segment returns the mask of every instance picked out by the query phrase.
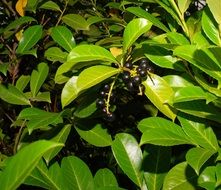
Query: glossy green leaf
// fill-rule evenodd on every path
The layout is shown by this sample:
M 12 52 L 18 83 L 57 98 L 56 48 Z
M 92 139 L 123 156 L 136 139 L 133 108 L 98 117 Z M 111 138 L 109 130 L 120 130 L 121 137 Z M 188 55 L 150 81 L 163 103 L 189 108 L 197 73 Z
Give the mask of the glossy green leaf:
M 174 75 L 166 75 L 168 76 L 164 76 L 163 78 L 170 86 L 171 87 L 176 90 L 180 88 L 186 87 L 189 86 L 193 86 L 193 83 L 192 83 L 185 78 L 184 76 Z
M 188 136 L 189 139 L 196 144 L 202 147 L 211 151 L 213 151 L 212 150 L 216 152 L 218 149 L 219 148 L 217 140 L 215 135 L 211 127 L 207 127 L 205 124 L 192 121 L 183 117 L 179 116 L 178 118 L 182 126 L 184 131 Z
M 220 62 L 218 65 L 216 58 L 214 58 L 214 54 L 208 49 L 198 49 L 197 46 L 191 45 L 185 45 L 183 46 L 177 47 L 174 51 L 174 55 L 176 55 L 186 60 L 198 68 L 219 81 L 221 80 L 221 75 L 220 71 L 221 69 Z
M 76 44 L 75 45 L 75 40 L 72 33 L 67 27 L 63 26 L 55 26 L 57 27 L 53 27 L 51 32 L 51 36 L 55 42 L 56 42 L 63 48 L 68 52 L 69 52 L 74 48 Z
M 72 69 L 73 66 L 78 65 L 86 66 L 91 64 L 90 63 L 91 61 L 95 61 L 95 63 L 99 63 L 99 61 L 113 63 L 117 63 L 117 62 L 113 55 L 107 50 L 99 46 L 95 45 L 78 45 L 80 46 L 76 46 L 69 54 L 67 58 L 67 62 L 66 62 L 59 67 L 56 73 L 55 79 L 56 83 L 60 77 L 64 73 Z M 84 62 L 86 63 L 81 63 Z
M 42 102 L 46 102 L 51 103 L 51 101 L 50 92 L 38 92 L 38 94 L 34 97 L 33 98 L 31 92 L 29 98 L 31 101 Z M 26 93 L 25 93 L 26 95 L 28 94 Z
M 130 8 L 125 9 L 129 12 L 136 15 L 136 16 L 147 19 L 148 20 L 153 23 L 153 25 L 161 29 L 166 32 L 169 32 L 169 29 L 158 19 L 151 14 L 139 7 L 128 7 Z
M 158 46 L 154 46 L 150 45 L 151 46 L 145 45 L 143 46 L 145 55 L 150 61 L 159 66 L 163 68 L 167 68 L 171 69 L 180 70 L 182 69 L 182 66 L 178 64 L 179 59 L 175 57 L 173 57 L 169 51 L 164 48 Z
M 17 81 L 16 80 L 16 84 L 15 87 L 22 92 L 22 90 L 23 92 L 25 88 L 28 84 L 30 80 L 30 76 L 28 75 L 21 75 Z
M 58 143 L 49 141 L 41 140 L 30 144 L 23 148 L 15 155 L 11 158 L 3 172 L 0 179 L 1 189 L 2 190 L 13 190 L 17 188 L 20 184 L 24 182 L 25 178 L 27 178 L 32 171 L 38 163 L 44 153 L 51 149 L 61 146 L 63 146 L 63 144 Z
M 140 187 L 142 187 L 143 181 L 143 172 L 141 171 L 142 161 L 143 158 L 141 150 L 135 138 L 131 135 L 124 133 L 118 133 L 115 138 L 112 145 L 112 150 L 115 158 L 118 164 L 124 172 L 134 183 Z
M 202 17 L 202 28 L 208 38 L 215 44 L 219 46 L 221 45 L 221 40 L 220 36 L 219 29 L 218 25 L 213 17 L 213 16 L 209 9 L 208 8 L 204 10 Z
M 61 176 L 61 170 L 57 162 L 50 166 L 50 168 L 48 169 L 43 160 L 44 159 L 41 159 L 35 168 L 25 181 L 25 184 L 34 186 L 41 187 L 47 189 L 61 190 L 62 181 Z
M 190 4 L 192 1 L 193 0 L 180 0 L 176 3 L 178 3 L 178 7 L 182 15 L 184 16 L 184 14 L 188 8 Z
M 62 88 L 61 101 L 62 107 L 64 107 L 71 103 L 78 95 L 77 81 L 78 77 L 74 76 L 65 84 L 65 85 L 63 89 Z
M 76 30 L 89 30 L 89 23 L 85 20 L 84 16 L 83 18 L 80 14 L 67 14 L 62 17 L 62 21 L 69 26 Z
M 96 103 L 97 97 L 97 93 L 95 94 L 90 94 L 90 96 L 85 95 L 85 96 L 81 101 L 79 105 L 74 113 L 75 116 L 79 118 L 86 118 L 92 115 L 97 109 Z
M 175 32 L 171 32 L 166 34 L 167 36 L 167 37 L 172 44 L 185 45 L 189 45 L 190 43 L 186 37 L 182 34 Z
M 0 73 L 1 73 L 5 76 L 7 76 L 7 72 L 10 65 L 9 63 L 1 63 L 0 66 Z
M 145 33 L 151 28 L 152 25 L 153 24 L 146 19 L 142 18 L 136 18 L 138 19 L 133 19 L 126 27 L 123 34 L 123 51 L 126 52 L 140 36 Z
M 194 148 L 193 148 L 189 150 L 188 151 L 186 155 L 186 160 L 189 165 L 194 169 L 198 176 L 199 174 L 199 172 L 204 163 L 215 153 L 214 151 L 198 147 Z
M 42 85 L 46 79 L 48 75 L 49 69 L 48 65 L 45 63 L 40 63 L 37 68 L 37 70 L 33 70 L 31 76 L 30 82 L 30 86 L 33 97 L 35 97 L 40 89 Z
M 96 16 L 90 16 L 87 20 L 88 25 L 90 25 L 100 22 L 107 20 L 107 19 L 102 17 Z
M 202 118 L 204 118 L 221 123 L 221 119 L 217 114 L 220 110 L 217 108 L 212 104 L 211 103 L 207 104 L 206 105 L 206 101 L 202 100 L 194 100 L 192 101 L 184 102 L 174 103 L 173 106 L 178 110 L 185 113 Z
M 100 187 L 95 190 L 126 190 L 126 189 L 118 187 L 110 186 L 106 187 L 108 186 L 104 187 Z
M 198 182 L 199 186 L 204 188 L 208 190 L 214 190 L 216 186 L 216 167 L 214 166 L 209 166 L 204 169 L 204 170 L 200 175 L 198 179 Z
M 145 127 L 146 128 L 147 128 L 141 137 L 140 144 L 151 144 L 165 146 L 170 146 L 182 144 L 193 144 L 188 138 L 186 134 L 184 132 L 181 127 L 165 119 L 156 117 L 152 117 L 154 118 L 146 119 L 142 120 L 139 124 L 139 128 L 142 128 L 143 131 Z M 154 121 L 154 123 L 149 125 L 150 121 Z
M 195 173 L 193 169 L 185 162 L 182 162 L 173 167 L 168 173 L 165 178 L 163 186 L 163 190 L 195 190 L 194 182 L 197 178 L 198 177 Z
M 63 122 L 63 120 L 61 116 L 62 113 L 55 113 L 49 112 L 35 108 L 31 107 L 33 108 L 26 108 L 21 111 L 17 119 L 23 119 L 28 120 L 27 125 L 27 127 L 30 134 L 33 130 L 34 130 L 38 128 L 45 127 L 49 125 L 55 125 Z
M 80 123 L 75 126 L 75 128 L 77 132 L 81 137 L 83 139 L 89 143 L 95 146 L 99 147 L 103 147 L 110 146 L 112 143 L 112 138 L 107 129 L 101 124 L 97 124 L 93 122 L 87 123 L 89 122 Z
M 45 52 L 45 56 L 49 61 L 53 61 L 54 62 L 58 61 L 62 63 L 64 63 L 66 61 L 68 54 L 67 52 L 63 52 L 60 48 L 56 47 L 52 47 L 48 49 Z
M 148 190 L 161 190 L 166 173 L 169 171 L 170 165 L 171 155 L 171 151 L 169 147 L 155 146 L 151 145 L 147 145 L 145 148 L 143 155 L 144 155 L 143 163 L 144 173 L 144 178 L 145 178 Z
M 67 190 L 71 189 L 78 190 L 84 190 L 82 189 L 93 190 L 94 188 L 94 184 L 93 177 L 88 167 L 82 160 L 77 157 L 73 156 L 69 156 L 62 159 L 61 167 L 62 177 L 63 183 L 65 187 L 62 189 Z
M 42 26 L 40 25 L 33 25 L 35 26 L 31 26 L 27 28 L 23 34 L 23 35 L 20 41 L 16 50 L 16 53 L 21 54 L 27 52 L 29 50 L 39 41 L 42 36 Z
M 61 127 L 63 128 L 60 128 L 60 131 L 52 138 L 50 138 L 50 140 L 55 142 L 64 143 L 64 145 L 66 141 L 71 130 L 71 125 L 69 124 L 65 125 Z M 49 164 L 49 163 L 52 159 L 53 158 L 60 152 L 61 148 L 62 147 L 56 147 L 58 148 L 54 148 L 54 149 L 49 151 L 43 156 L 47 164 Z
M 213 16 L 218 24 L 220 25 L 221 23 L 221 16 L 220 12 L 221 8 L 221 4 L 220 1 L 212 0 L 207 0 L 207 3 L 209 8 L 213 15 Z
M 31 22 L 37 22 L 36 19 L 35 19 L 32 17 L 26 16 L 22 16 L 24 17 L 20 17 L 10 23 L 4 30 L 4 32 L 7 32 L 20 26 L 23 24 Z
M 221 184 L 221 164 L 219 163 L 217 163 L 216 168 L 216 186 L 220 186 Z
M 112 67 L 100 65 L 96 66 L 93 66 L 86 69 L 81 72 L 77 80 L 77 88 L 79 92 L 83 90 L 87 89 L 98 84 L 106 79 L 107 79 L 113 76 L 114 75 L 118 74 L 120 71 L 121 70 Z
M 99 169 L 96 173 L 94 177 L 94 181 L 95 185 L 96 188 L 103 187 L 107 187 L 111 186 L 118 187 L 118 183 L 116 179 L 116 178 L 112 172 L 112 171 L 107 168 L 103 168 L 105 169 Z
M 174 94 L 173 90 L 164 79 L 154 74 L 150 74 L 150 78 L 149 76 L 145 82 L 143 82 L 143 83 L 145 87 L 145 94 L 148 98 L 159 110 L 160 111 L 169 118 L 173 120 L 174 120 L 176 116 L 175 112 L 170 106 L 166 104 L 170 98 Z
M 181 127 L 173 122 L 164 118 L 160 117 L 147 117 L 149 118 L 142 119 L 138 124 L 138 129 L 143 133 L 150 129 L 154 129 L 163 128 L 173 129 L 174 127 L 174 129 L 178 128 L 178 130 L 182 128 Z
M 7 87 L 2 84 L 0 84 L 0 98 L 5 101 L 11 104 L 22 105 L 31 105 L 31 104 L 28 98 L 18 89 L 14 86 L 10 84 L 9 83 Z
M 216 99 L 216 96 L 213 95 L 204 91 L 203 90 L 203 89 L 198 86 L 187 86 L 189 87 L 184 87 L 178 90 L 174 95 L 172 102 L 175 103 L 188 101 L 204 99 L 205 100 L 208 102 L 212 101 Z
M 48 10 L 60 11 L 61 12 L 60 8 L 55 2 L 51 1 L 48 1 L 46 2 L 39 7 L 40 8 Z

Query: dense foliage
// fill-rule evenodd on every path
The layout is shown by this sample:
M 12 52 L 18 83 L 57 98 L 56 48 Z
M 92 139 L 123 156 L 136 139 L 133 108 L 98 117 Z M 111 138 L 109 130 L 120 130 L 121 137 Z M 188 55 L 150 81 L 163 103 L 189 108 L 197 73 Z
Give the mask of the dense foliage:
M 118 1 L 90 0 L 28 0 L 9 1 L 4 0 L 0 2 L 0 160 L 0 190 L 22 189 L 85 190 L 118 190 L 123 189 L 162 190 L 186 190 L 201 189 L 212 190 L 221 188 L 221 151 L 220 147 L 221 131 L 219 127 L 221 123 L 221 47 L 221 0 L 124 0 Z

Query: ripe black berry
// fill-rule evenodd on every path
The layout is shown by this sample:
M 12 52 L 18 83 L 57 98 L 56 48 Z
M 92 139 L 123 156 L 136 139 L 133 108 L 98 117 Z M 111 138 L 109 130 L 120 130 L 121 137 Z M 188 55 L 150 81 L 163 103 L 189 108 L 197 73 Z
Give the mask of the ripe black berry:
M 147 74 L 147 70 L 146 69 L 142 69 L 138 72 L 141 77 L 145 77 Z
M 132 78 L 132 82 L 134 86 L 139 86 L 140 85 L 142 81 L 140 76 L 136 75 L 138 76 L 136 76 Z
M 105 84 L 103 88 L 104 91 L 107 92 L 110 90 L 110 86 L 107 84 Z
M 126 86 L 129 91 L 134 91 L 135 90 L 134 85 L 132 81 L 128 81 L 130 82 L 126 83 Z
M 110 113 L 107 114 L 104 119 L 109 122 L 113 122 L 116 118 L 116 115 L 115 114 L 110 112 Z
M 103 99 L 97 99 L 96 104 L 97 107 L 99 108 L 103 108 L 105 105 L 105 100 Z
M 106 97 L 106 95 L 107 95 L 105 91 L 101 90 L 103 91 L 100 91 L 100 96 L 102 97 Z
M 124 72 L 123 73 L 122 78 L 124 82 L 126 82 L 130 80 L 130 72 L 126 72 L 128 71 Z
M 141 67 L 143 68 L 147 68 L 148 64 L 148 60 L 144 58 L 139 61 Z
M 130 62 L 126 62 L 124 65 L 125 67 L 129 69 L 133 69 L 133 64 Z

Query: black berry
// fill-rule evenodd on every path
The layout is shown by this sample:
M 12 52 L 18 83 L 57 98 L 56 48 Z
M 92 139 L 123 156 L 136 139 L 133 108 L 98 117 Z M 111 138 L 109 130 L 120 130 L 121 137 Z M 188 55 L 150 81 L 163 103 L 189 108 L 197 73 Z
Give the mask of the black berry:
M 110 112 L 110 113 L 107 114 L 104 119 L 109 122 L 113 122 L 116 118 L 116 115 L 115 114 Z
M 105 84 L 103 88 L 104 91 L 107 92 L 110 90 L 110 86 L 107 84 Z
M 140 76 L 136 75 L 138 76 L 133 77 L 132 82 L 134 86 L 139 86 L 140 85 L 142 81 Z
M 133 64 L 130 62 L 126 62 L 124 65 L 125 67 L 129 69 L 133 69 Z
M 105 91 L 101 90 L 103 91 L 100 91 L 100 96 L 102 97 L 106 97 L 106 95 L 107 95 Z
M 97 99 L 96 104 L 98 108 L 103 108 L 105 105 L 105 100 L 103 99 Z
M 142 69 L 138 72 L 141 77 L 145 77 L 147 74 L 147 70 L 146 69 Z
M 144 58 L 140 60 L 139 63 L 140 63 L 140 67 L 145 68 L 149 67 L 148 66 L 148 60 Z
M 129 81 L 126 85 L 127 89 L 130 91 L 134 91 L 135 90 L 134 85 L 132 81 Z
M 130 80 L 130 72 L 126 72 L 128 71 L 124 72 L 123 73 L 122 78 L 124 82 L 126 82 Z

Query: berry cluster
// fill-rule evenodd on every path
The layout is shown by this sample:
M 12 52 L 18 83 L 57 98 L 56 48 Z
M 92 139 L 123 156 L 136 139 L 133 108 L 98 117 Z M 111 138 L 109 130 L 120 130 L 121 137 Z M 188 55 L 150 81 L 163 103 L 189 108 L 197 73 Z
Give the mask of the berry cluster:
M 147 59 L 141 59 L 139 62 L 139 66 L 136 66 L 134 65 L 130 62 L 126 62 L 124 65 L 125 71 L 123 72 L 122 79 L 125 84 L 125 85 L 129 91 L 134 92 L 140 94 L 142 94 L 145 88 L 143 84 L 142 85 L 142 80 L 144 80 L 147 76 L 149 70 L 150 72 L 149 65 Z
M 116 92 L 113 90 L 112 89 L 110 93 L 110 86 L 107 84 L 105 84 L 101 90 L 99 94 L 101 96 L 97 99 L 96 103 L 97 107 L 98 108 L 105 114 L 104 119 L 109 122 L 113 122 L 116 118 L 115 114 L 110 110 L 111 106 L 111 104 L 115 103 L 116 99 Z

